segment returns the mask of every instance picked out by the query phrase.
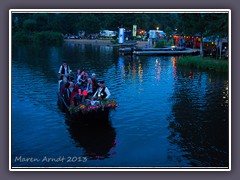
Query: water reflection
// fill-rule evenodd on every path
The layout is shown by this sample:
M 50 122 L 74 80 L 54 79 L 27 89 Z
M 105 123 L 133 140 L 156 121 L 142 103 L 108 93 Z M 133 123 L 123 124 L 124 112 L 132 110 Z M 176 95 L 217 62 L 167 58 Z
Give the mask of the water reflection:
M 139 81 L 140 83 L 143 82 L 143 70 L 142 65 L 140 60 L 138 60 L 138 71 Z
M 119 58 L 118 56 L 118 67 L 120 70 L 120 72 L 122 79 L 125 79 L 126 74 L 125 73 L 125 67 L 124 62 L 124 58 L 120 56 Z
M 130 79 L 134 82 L 136 83 L 136 78 L 138 78 L 138 82 L 141 84 L 144 80 L 143 75 L 144 77 L 144 68 L 143 66 L 147 63 L 142 59 L 141 59 L 138 57 L 133 56 L 129 57 L 128 56 L 126 57 L 121 56 L 119 57 L 118 58 L 118 67 L 120 70 L 121 75 L 122 79 Z
M 177 65 L 177 57 L 172 57 L 174 56 L 171 57 L 173 72 L 173 78 L 176 79 Z
M 92 124 L 94 123 L 87 124 L 89 123 L 83 123 L 79 120 L 67 119 L 66 122 L 71 137 L 75 142 L 76 147 L 80 147 L 84 148 L 84 155 L 89 159 L 87 160 L 96 159 L 103 159 L 108 158 L 115 155 L 116 153 L 114 150 L 114 148 L 117 144 L 115 140 L 116 138 L 116 132 L 111 123 L 109 120 L 100 123 Z
M 168 137 L 171 143 L 178 145 L 185 153 L 184 156 L 189 160 L 192 167 L 212 167 L 216 166 L 221 167 L 228 167 L 228 132 L 228 105 L 223 97 L 227 96 L 226 99 L 228 99 L 228 89 L 222 78 L 208 81 L 208 73 L 199 72 L 194 74 L 194 79 L 189 79 L 189 71 L 186 70 L 178 73 L 179 81 L 174 85 L 175 90 L 173 96 L 174 102 L 172 108 L 172 115 L 169 119 L 169 128 L 172 134 Z M 179 85 L 181 84 L 185 84 L 185 86 Z
M 156 76 L 156 80 L 159 81 L 160 79 L 161 69 L 161 65 L 159 60 L 157 59 L 156 58 L 155 66 Z

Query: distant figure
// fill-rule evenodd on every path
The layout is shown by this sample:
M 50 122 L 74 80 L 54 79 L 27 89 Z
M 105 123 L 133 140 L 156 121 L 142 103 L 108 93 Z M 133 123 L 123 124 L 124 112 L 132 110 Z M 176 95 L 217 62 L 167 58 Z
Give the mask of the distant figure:
M 109 98 L 111 94 L 110 93 L 109 89 L 105 86 L 104 81 L 100 81 L 99 84 L 100 87 L 99 87 L 93 96 L 93 98 L 91 99 L 96 100 L 105 100 Z

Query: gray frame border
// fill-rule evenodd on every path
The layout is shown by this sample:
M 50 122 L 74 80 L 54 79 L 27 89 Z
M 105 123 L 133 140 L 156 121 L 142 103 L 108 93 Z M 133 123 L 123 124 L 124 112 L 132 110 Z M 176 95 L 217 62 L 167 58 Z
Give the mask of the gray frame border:
M 0 12 L 1 18 L 0 33 L 2 36 L 0 46 L 1 51 L 0 56 L 2 64 L 0 73 L 0 78 L 3 85 L 1 89 L 0 114 L 1 118 L 0 133 L 1 142 L 0 165 L 0 177 L 6 179 L 10 178 L 13 179 L 41 179 L 49 177 L 49 178 L 54 179 L 55 178 L 59 180 L 71 177 L 71 179 L 87 178 L 106 179 L 129 179 L 159 179 L 159 177 L 166 179 L 199 179 L 208 178 L 221 180 L 226 178 L 231 179 L 237 179 L 238 175 L 239 165 L 238 161 L 239 143 L 237 142 L 239 122 L 237 119 L 239 113 L 236 108 L 238 107 L 239 94 L 238 93 L 240 88 L 238 82 L 239 73 L 238 69 L 239 61 L 237 61 L 237 54 L 235 48 L 239 47 L 237 41 L 232 41 L 232 61 L 232 73 L 232 107 L 232 171 L 230 172 L 159 172 L 95 172 L 73 173 L 67 172 L 60 174 L 60 172 L 34 173 L 36 172 L 9 172 L 8 169 L 8 99 L 9 92 L 8 85 L 8 10 L 15 8 L 23 9 L 28 8 L 62 8 L 60 9 L 80 7 L 88 9 L 93 8 L 145 8 L 164 8 L 168 9 L 171 8 L 175 9 L 184 8 L 230 9 L 232 12 L 232 28 L 231 32 L 234 39 L 239 39 L 239 33 L 240 31 L 238 18 L 239 14 L 238 6 L 237 2 L 224 0 L 212 1 L 204 0 L 195 2 L 188 0 L 182 0 L 180 4 L 178 0 L 170 0 L 166 2 L 157 2 L 154 0 L 143 1 L 143 0 L 129 2 L 125 0 L 119 2 L 109 3 L 108 0 L 102 0 L 100 4 L 98 0 L 90 0 L 87 2 L 74 2 L 74 0 L 70 0 L 66 1 L 62 0 L 58 0 L 57 3 L 46 0 L 36 2 L 28 0 L 16 1 L 16 2 L 9 0 L 2 0 L 0 3 Z

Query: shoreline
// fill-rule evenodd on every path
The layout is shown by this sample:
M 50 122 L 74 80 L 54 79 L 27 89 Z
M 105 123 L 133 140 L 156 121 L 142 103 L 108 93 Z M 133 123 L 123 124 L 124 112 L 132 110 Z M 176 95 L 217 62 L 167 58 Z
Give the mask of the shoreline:
M 92 40 L 86 39 L 64 39 L 64 42 L 70 42 L 78 44 L 89 44 L 101 46 L 107 46 L 118 47 L 122 45 L 120 44 L 114 44 L 110 41 L 112 40 L 102 40 L 96 39 Z M 149 42 L 145 41 L 136 41 L 136 47 L 139 48 L 143 48 L 147 46 L 145 45 Z M 127 41 L 124 43 L 128 43 Z

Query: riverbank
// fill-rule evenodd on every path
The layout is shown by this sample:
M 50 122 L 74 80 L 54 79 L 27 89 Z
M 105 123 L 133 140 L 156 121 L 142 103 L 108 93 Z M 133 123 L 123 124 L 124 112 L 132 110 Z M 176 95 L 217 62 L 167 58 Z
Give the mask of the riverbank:
M 118 46 L 118 44 L 114 44 L 110 41 L 112 40 L 102 40 L 96 39 L 92 40 L 88 39 L 66 39 L 63 41 L 68 42 L 70 42 L 80 44 L 89 44 L 103 46 Z M 147 43 L 147 41 L 136 41 L 136 47 L 138 48 L 142 48 L 146 47 Z M 128 41 L 124 42 L 127 43 L 128 43 Z
M 187 67 L 199 69 L 212 71 L 221 72 L 228 72 L 228 60 L 217 60 L 213 58 L 210 58 L 206 57 L 202 58 L 198 56 L 183 56 L 177 61 L 177 65 Z

